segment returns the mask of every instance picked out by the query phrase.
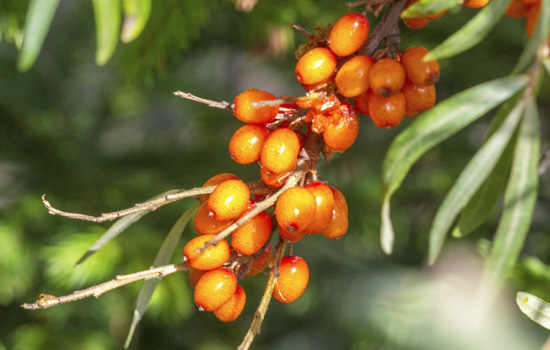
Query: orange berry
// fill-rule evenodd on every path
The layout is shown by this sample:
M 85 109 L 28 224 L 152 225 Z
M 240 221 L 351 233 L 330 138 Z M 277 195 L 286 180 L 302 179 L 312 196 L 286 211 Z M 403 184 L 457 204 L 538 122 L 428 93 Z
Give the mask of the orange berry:
M 323 140 L 327 146 L 334 150 L 342 151 L 350 147 L 354 142 L 357 137 L 359 130 L 359 119 L 355 108 L 349 103 L 346 102 L 341 104 L 340 108 L 331 114 L 331 120 L 325 128 L 323 132 Z
M 522 2 L 526 5 L 530 6 L 533 5 L 537 4 L 541 2 L 541 0 L 519 0 Z
M 304 292 L 307 286 L 309 278 L 309 270 L 306 262 L 301 257 L 295 256 L 287 256 L 283 257 L 279 267 L 279 276 L 276 278 L 273 293 L 274 298 L 283 303 L 289 303 L 298 299 Z
M 434 85 L 421 86 L 417 86 L 408 80 L 407 80 L 402 90 L 404 96 L 405 102 L 405 108 L 412 111 L 416 111 L 417 113 L 425 111 L 429 109 L 434 106 L 436 99 L 436 91 Z
M 521 18 L 527 16 L 529 8 L 529 6 L 525 4 L 522 0 L 511 0 L 506 9 L 505 12 L 506 15 L 511 18 Z
M 238 283 L 235 274 L 230 270 L 226 268 L 218 268 L 206 272 L 199 280 L 195 286 L 194 297 L 194 301 L 201 311 L 212 311 L 217 309 L 229 301 L 236 291 Z
M 259 161 L 262 147 L 269 133 L 265 126 L 256 124 L 248 124 L 239 128 L 233 135 L 229 143 L 229 149 L 231 157 L 239 164 L 248 164 Z
M 272 246 L 270 242 L 262 249 L 262 253 L 258 257 L 253 260 L 252 264 L 249 269 L 245 274 L 245 277 L 250 277 L 255 275 L 261 272 L 266 268 L 270 261 L 272 256 Z
M 403 18 L 405 25 L 411 29 L 416 30 L 421 29 L 427 26 L 429 23 L 431 19 L 428 17 L 420 17 L 416 18 Z
M 295 69 L 295 74 L 298 81 L 303 84 L 316 84 L 330 77 L 333 73 L 336 67 L 337 63 L 336 57 L 332 51 L 326 48 L 321 47 L 317 47 L 305 53 L 299 60 Z
M 323 230 L 322 234 L 326 237 L 330 239 L 335 239 L 343 236 L 347 232 L 348 228 L 348 207 L 345 198 L 341 192 L 334 187 L 330 187 L 333 193 L 334 197 L 334 206 L 331 223 Z
M 279 105 L 272 106 L 254 107 L 253 103 L 265 101 L 271 101 L 276 100 L 275 96 L 267 92 L 256 89 L 249 89 L 236 96 L 234 100 L 233 113 L 238 119 L 246 123 L 262 124 L 271 122 L 275 118 L 279 110 Z
M 290 174 L 290 173 L 275 174 L 268 171 L 264 167 L 260 165 L 260 171 L 262 179 L 265 184 L 269 186 L 278 188 L 283 186 L 287 179 Z
M 483 7 L 488 4 L 489 0 L 464 0 L 463 5 L 469 8 L 479 8 Z
M 329 47 L 337 56 L 349 56 L 358 50 L 362 45 L 368 36 L 370 27 L 368 20 L 363 14 L 355 12 L 350 12 L 339 18 L 331 30 L 328 41 Z
M 183 253 L 185 260 L 190 267 L 199 270 L 211 270 L 223 266 L 228 260 L 230 256 L 230 247 L 227 241 L 223 239 L 215 245 L 208 246 L 203 252 L 197 252 L 197 250 L 203 247 L 205 243 L 214 237 L 216 235 L 203 235 L 194 238 L 187 243 L 184 248 Z
M 279 234 L 281 238 L 293 243 L 297 242 L 304 238 L 308 233 L 308 232 L 304 230 L 302 231 L 292 231 L 285 228 L 279 225 L 278 227 L 279 233 Z
M 341 66 L 337 72 L 335 78 L 335 83 L 339 93 L 345 97 L 354 97 L 368 90 L 369 88 L 369 75 L 370 69 L 375 62 L 370 56 L 360 55 L 350 59 Z
M 388 58 L 382 58 L 371 67 L 369 75 L 369 84 L 372 91 L 378 95 L 383 96 L 390 96 L 402 89 L 405 79 L 405 71 L 401 63 L 394 59 Z
M 376 125 L 381 128 L 392 128 L 398 125 L 403 118 L 405 110 L 405 99 L 403 93 L 400 91 L 393 95 L 388 97 L 379 96 L 370 91 L 369 90 L 368 98 L 369 115 Z
M 369 91 L 367 91 L 359 95 L 354 98 L 354 104 L 357 111 L 363 115 L 367 116 L 369 115 L 368 108 L 368 95 Z
M 285 173 L 291 171 L 295 166 L 297 162 L 300 149 L 300 142 L 299 138 L 295 132 L 286 128 L 282 128 L 272 132 L 267 138 L 262 149 L 260 158 L 261 164 L 266 170 L 272 173 L 277 174 Z
M 233 249 L 238 252 L 245 255 L 251 255 L 255 253 L 266 243 L 270 236 L 272 227 L 271 217 L 264 211 L 251 219 L 242 226 L 236 229 L 232 234 L 231 240 Z
M 321 182 L 313 182 L 305 186 L 313 195 L 316 201 L 316 209 L 314 218 L 311 224 L 305 229 L 309 233 L 315 234 L 321 232 L 329 225 L 332 220 L 334 205 L 334 196 L 329 186 Z
M 232 224 L 234 220 L 217 220 L 210 215 L 207 202 L 203 202 L 199 207 L 196 212 L 194 217 L 193 224 L 195 229 L 198 233 L 202 235 L 211 234 L 215 234 L 219 233 Z
M 316 205 L 315 198 L 311 193 L 311 192 L 303 187 L 292 187 L 284 191 L 277 200 L 275 208 L 276 219 L 279 225 L 292 232 L 303 231 L 312 221 L 314 217 Z
M 530 6 L 529 8 L 526 21 L 526 32 L 529 38 L 532 36 L 536 28 L 539 16 L 540 10 L 540 3 Z
M 237 289 L 231 298 L 227 302 L 217 309 L 213 310 L 215 315 L 220 321 L 227 322 L 233 321 L 241 314 L 244 308 L 246 300 L 246 295 L 241 285 L 237 285 Z
M 228 220 L 236 218 L 244 212 L 247 208 L 250 197 L 250 191 L 247 185 L 240 180 L 231 179 L 233 180 L 227 180 L 218 185 L 208 199 L 207 203 L 210 214 L 217 220 Z
M 426 62 L 422 61 L 423 57 L 430 51 L 417 45 L 406 50 L 401 57 L 401 62 L 404 68 L 407 78 L 412 81 L 415 85 L 420 86 L 432 85 L 439 81 L 440 73 L 440 69 L 438 61 L 434 60 Z
M 203 187 L 216 186 L 225 181 L 231 179 L 237 179 L 239 178 L 235 175 L 228 173 L 222 173 L 215 175 L 207 180 L 202 186 Z M 211 194 L 204 194 L 199 196 L 200 203 L 201 202 L 203 202 L 207 200 L 210 195 Z
M 207 271 L 208 270 L 201 270 L 193 269 L 194 268 L 190 269 L 188 277 L 188 281 L 191 288 L 194 289 L 198 281 Z

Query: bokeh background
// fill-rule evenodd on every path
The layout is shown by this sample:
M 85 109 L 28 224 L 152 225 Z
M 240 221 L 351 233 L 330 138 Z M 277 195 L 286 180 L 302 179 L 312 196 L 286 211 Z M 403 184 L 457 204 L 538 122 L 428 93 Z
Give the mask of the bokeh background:
M 73 265 L 110 224 L 92 224 L 49 215 L 40 200 L 42 193 L 59 209 L 95 215 L 125 208 L 170 189 L 198 187 L 211 175 L 230 171 L 246 181 L 259 180 L 259 165 L 239 165 L 230 159 L 226 144 L 240 124 L 228 111 L 213 109 L 172 95 L 177 89 L 214 100 L 230 101 L 239 93 L 251 87 L 267 90 L 276 95 L 300 95 L 304 92 L 295 79 L 293 50 L 306 38 L 285 24 L 290 21 L 310 30 L 318 23 L 333 22 L 348 10 L 344 1 L 282 0 L 273 1 L 177 0 L 154 0 L 151 16 L 143 33 L 132 44 L 120 44 L 113 57 L 103 68 L 95 65 L 95 29 L 91 2 L 62 0 L 36 64 L 26 73 L 16 71 L 18 29 L 24 24 L 27 1 L 5 0 L 0 6 L 0 349 L 121 349 L 128 332 L 141 282 L 92 298 L 44 310 L 26 311 L 18 305 L 36 300 L 39 293 L 64 295 L 123 274 L 148 269 L 172 224 L 194 201 L 185 199 L 150 213 L 76 269 Z M 348 234 L 336 242 L 312 235 L 295 245 L 294 251 L 308 262 L 311 274 L 308 289 L 299 300 L 286 306 L 273 300 L 254 349 L 540 349 L 550 333 L 529 320 L 515 306 L 515 291 L 525 290 L 550 300 L 550 172 L 541 175 L 540 194 L 531 230 L 522 257 L 500 299 L 495 300 L 488 319 L 478 322 L 474 303 L 483 254 L 495 230 L 499 211 L 473 235 L 461 240 L 449 239 L 440 261 L 431 268 L 425 264 L 428 232 L 434 214 L 443 197 L 482 142 L 492 113 L 431 150 L 417 163 L 393 199 L 392 216 L 397 236 L 394 255 L 384 256 L 379 245 L 381 163 L 391 140 L 411 122 L 407 120 L 393 130 L 377 129 L 369 119 L 362 119 L 359 137 L 351 149 L 318 166 L 320 177 L 344 192 L 350 209 Z M 248 296 L 245 310 L 237 321 L 227 324 L 195 308 L 185 272 L 163 278 L 132 341 L 130 349 L 234 349 L 243 340 L 268 277 L 262 274 L 242 282 Z M 439 101 L 476 84 L 509 74 L 526 42 L 523 20 L 503 19 L 484 42 L 467 52 L 441 61 L 442 77 L 436 88 Z M 478 11 L 459 7 L 417 32 L 401 24 L 403 49 L 417 44 L 432 49 L 464 24 Z M 543 135 L 550 135 L 548 76 L 539 98 Z M 188 226 L 171 262 L 181 262 L 181 248 L 196 232 Z

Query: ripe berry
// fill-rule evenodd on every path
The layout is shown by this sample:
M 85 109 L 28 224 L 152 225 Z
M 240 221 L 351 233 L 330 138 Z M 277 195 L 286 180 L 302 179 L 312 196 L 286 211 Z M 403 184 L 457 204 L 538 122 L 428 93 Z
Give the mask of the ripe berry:
M 208 246 L 203 252 L 197 252 L 197 250 L 203 247 L 205 243 L 214 237 L 216 235 L 203 235 L 194 238 L 187 243 L 184 248 L 183 254 L 188 265 L 193 268 L 199 270 L 211 270 L 223 266 L 228 260 L 230 256 L 230 247 L 227 241 L 223 239 L 215 245 Z
M 292 187 L 284 191 L 277 200 L 275 210 L 276 218 L 279 225 L 292 232 L 303 231 L 312 221 L 314 217 L 316 205 L 315 198 L 310 191 L 302 187 Z
M 218 185 L 208 199 L 207 203 L 210 214 L 217 220 L 228 220 L 236 218 L 244 212 L 247 208 L 250 197 L 250 191 L 247 185 L 240 180 L 236 180 L 227 180 Z
M 268 171 L 264 167 L 260 165 L 260 172 L 262 179 L 262 180 L 266 185 L 277 188 L 282 187 L 290 174 L 291 173 L 287 173 L 275 174 Z
M 292 231 L 285 228 L 279 225 L 278 228 L 279 234 L 281 238 L 293 243 L 297 242 L 304 238 L 308 233 L 306 230 L 300 231 Z
M 409 111 L 416 111 L 414 112 L 419 113 L 427 110 L 434 106 L 436 99 L 436 91 L 434 85 L 429 85 L 420 87 L 415 85 L 411 82 L 407 80 L 402 90 L 404 96 L 405 102 L 405 109 Z
M 233 135 L 229 143 L 229 149 L 231 157 L 239 164 L 248 164 L 259 161 L 262 148 L 265 141 L 269 133 L 265 126 L 256 124 L 248 124 L 239 128 Z
M 233 321 L 241 314 L 244 308 L 246 300 L 246 295 L 241 285 L 237 285 L 237 289 L 231 298 L 227 302 L 217 309 L 213 310 L 215 315 L 220 321 L 227 322 Z
M 331 30 L 328 41 L 330 49 L 338 56 L 349 56 L 358 50 L 362 45 L 366 39 L 369 33 L 370 26 L 367 18 L 362 14 L 354 12 L 350 12 L 338 19 Z
M 342 236 L 347 232 L 348 228 L 348 207 L 345 198 L 341 192 L 334 187 L 330 187 L 333 193 L 334 197 L 334 206 L 332 218 L 331 222 L 328 227 L 325 228 L 322 233 L 324 236 L 330 239 L 334 239 L 338 238 Z
M 202 235 L 207 235 L 215 234 L 219 233 L 232 224 L 235 220 L 217 220 L 211 216 L 210 216 L 207 202 L 203 202 L 200 206 L 195 214 L 193 222 L 194 227 L 196 231 Z
M 375 62 L 370 56 L 360 55 L 350 59 L 341 66 L 337 72 L 335 78 L 335 83 L 339 93 L 345 97 L 354 97 L 368 90 L 369 88 L 369 73 L 372 66 Z
M 440 74 L 440 69 L 438 61 L 434 60 L 426 62 L 422 61 L 423 57 L 430 51 L 422 47 L 416 46 L 408 49 L 404 52 L 401 58 L 401 62 L 405 71 L 407 78 L 414 84 L 418 86 L 423 86 L 435 84 L 439 80 Z
M 363 115 L 367 116 L 369 115 L 368 108 L 368 94 L 369 90 L 359 95 L 354 98 L 354 104 L 357 111 Z
M 235 274 L 230 270 L 226 268 L 218 268 L 206 272 L 199 280 L 195 286 L 194 297 L 194 301 L 201 311 L 212 311 L 217 309 L 229 301 L 236 291 L 237 287 L 237 280 Z
M 194 289 L 198 281 L 207 271 L 208 270 L 201 270 L 193 269 L 194 268 L 190 269 L 188 277 L 188 281 L 191 288 Z
M 394 59 L 388 58 L 382 58 L 371 67 L 369 75 L 369 85 L 371 90 L 376 94 L 380 96 L 390 96 L 402 89 L 405 79 L 405 71 L 401 63 Z
M 511 18 L 521 18 L 527 16 L 529 10 L 529 6 L 525 4 L 522 0 L 511 0 L 506 9 L 505 12 L 506 15 Z
M 285 303 L 289 303 L 298 299 L 303 293 L 307 286 L 309 278 L 309 270 L 306 262 L 301 257 L 295 256 L 286 256 L 283 257 L 279 267 L 279 276 L 276 278 L 273 293 L 273 297 L 279 301 Z
M 238 252 L 245 255 L 251 255 L 255 253 L 266 243 L 270 236 L 272 225 L 271 217 L 265 212 L 261 212 L 242 226 L 236 229 L 232 234 L 231 240 L 233 249 Z
M 262 253 L 258 257 L 253 260 L 252 264 L 249 269 L 245 274 L 245 277 L 250 277 L 255 275 L 261 272 L 266 268 L 270 261 L 272 256 L 272 246 L 270 242 L 262 249 Z
M 469 8 L 479 8 L 483 7 L 488 4 L 489 0 L 464 0 L 463 5 Z
M 416 30 L 421 29 L 425 27 L 429 24 L 430 20 L 430 18 L 426 17 L 418 17 L 416 18 L 403 18 L 405 25 L 411 29 Z
M 215 175 L 207 180 L 202 186 L 203 187 L 216 186 L 225 181 L 231 179 L 237 179 L 239 178 L 235 175 L 228 173 L 222 173 Z M 203 202 L 207 200 L 210 195 L 211 194 L 204 194 L 199 196 L 200 203 L 201 202 Z
M 267 138 L 262 149 L 260 158 L 261 164 L 265 169 L 273 173 L 278 174 L 289 172 L 294 168 L 297 162 L 300 149 L 300 140 L 295 132 L 286 128 L 282 128 L 272 132 Z
M 332 220 L 334 205 L 334 196 L 329 186 L 321 182 L 313 182 L 305 186 L 313 195 L 316 201 L 316 209 L 314 218 L 311 224 L 305 229 L 309 233 L 315 234 L 321 232 L 329 225 Z
M 253 103 L 265 101 L 271 101 L 276 100 L 275 96 L 267 92 L 255 89 L 249 89 L 240 94 L 234 99 L 233 114 L 240 120 L 246 123 L 262 124 L 271 122 L 276 116 L 279 110 L 279 105 L 272 106 L 254 107 Z
M 405 111 L 405 101 L 403 93 L 400 91 L 393 95 L 388 97 L 379 96 L 370 91 L 369 90 L 368 97 L 369 115 L 376 125 L 381 128 L 392 128 L 398 125 L 402 121 Z
M 295 70 L 295 74 L 298 81 L 303 84 L 316 84 L 330 77 L 333 73 L 336 67 L 337 63 L 336 57 L 332 51 L 326 48 L 321 47 L 317 47 L 305 53 L 298 61 Z
M 323 140 L 327 146 L 334 150 L 342 151 L 350 147 L 354 142 L 357 137 L 359 130 L 359 119 L 355 109 L 350 103 L 342 103 L 341 107 L 336 111 L 331 114 L 331 119 L 323 132 Z
M 541 7 L 540 3 L 530 6 L 527 16 L 526 21 L 526 32 L 529 38 L 530 37 L 531 37 L 535 31 L 539 16 Z

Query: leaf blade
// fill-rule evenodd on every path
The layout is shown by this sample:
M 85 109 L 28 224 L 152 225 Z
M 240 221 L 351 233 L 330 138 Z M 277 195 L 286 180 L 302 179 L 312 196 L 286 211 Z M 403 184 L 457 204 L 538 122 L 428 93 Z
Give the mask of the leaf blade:
M 520 310 L 532 320 L 545 328 L 550 329 L 550 304 L 543 300 L 532 294 L 519 291 L 516 297 L 516 302 Z
M 118 42 L 121 18 L 121 10 L 120 1 L 114 0 L 92 0 L 96 29 L 96 37 L 97 45 L 95 61 L 97 65 L 102 66 L 106 64 L 114 52 Z
M 124 19 L 120 38 L 123 43 L 129 43 L 138 37 L 144 28 L 149 18 L 151 11 L 152 0 L 123 0 L 123 5 Z
M 401 18 L 414 18 L 423 17 L 439 13 L 445 10 L 455 6 L 458 4 L 456 0 L 424 0 L 415 3 L 405 9 L 401 14 Z

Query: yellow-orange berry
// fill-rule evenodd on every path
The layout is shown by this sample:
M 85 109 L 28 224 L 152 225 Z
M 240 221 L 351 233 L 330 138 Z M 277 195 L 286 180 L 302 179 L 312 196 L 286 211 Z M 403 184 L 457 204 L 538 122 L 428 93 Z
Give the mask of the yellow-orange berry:
M 402 90 L 401 90 L 404 96 L 405 102 L 405 106 L 406 110 L 412 111 L 416 111 L 418 113 L 425 111 L 433 107 L 436 101 L 436 91 L 434 85 L 421 86 L 417 86 L 408 80 L 407 80 Z
M 292 231 L 283 227 L 279 225 L 278 228 L 279 234 L 281 238 L 293 243 L 297 242 L 304 238 L 308 233 L 308 232 L 304 230 L 302 231 Z
M 541 0 L 519 0 L 522 2 L 526 5 L 530 6 L 533 5 L 537 4 L 541 2 Z
M 246 123 L 262 124 L 271 122 L 276 116 L 279 110 L 279 105 L 257 107 L 252 104 L 259 102 L 276 100 L 275 96 L 267 92 L 256 89 L 249 89 L 234 97 L 233 114 L 240 120 Z
M 207 272 L 207 270 L 199 270 L 191 268 L 189 272 L 188 279 L 189 284 L 192 289 L 194 289 L 198 281 L 202 276 L 203 274 Z
M 292 187 L 284 191 L 277 200 L 275 210 L 276 218 L 279 225 L 292 232 L 303 231 L 312 221 L 314 217 L 316 205 L 315 198 L 310 191 L 302 187 Z
M 203 187 L 216 186 L 223 182 L 227 180 L 233 179 L 237 179 L 239 178 L 235 175 L 228 173 L 221 173 L 216 175 L 215 175 L 208 179 L 202 186 Z M 200 203 L 201 202 L 203 202 L 207 200 L 210 195 L 211 194 L 204 194 L 199 196 Z
M 213 234 L 219 233 L 232 224 L 234 220 L 217 220 L 210 215 L 207 202 L 203 202 L 199 207 L 196 212 L 194 217 L 193 224 L 196 231 L 202 235 Z
M 427 17 L 418 17 L 416 18 L 403 18 L 405 25 L 411 29 L 416 30 L 421 29 L 425 27 L 429 24 L 431 18 Z
M 393 95 L 388 97 L 379 96 L 370 91 L 369 90 L 368 98 L 369 115 L 376 125 L 381 128 L 392 128 L 398 125 L 402 121 L 405 111 L 405 101 L 403 93 L 400 91 Z
M 337 63 L 336 57 L 332 51 L 326 48 L 321 47 L 317 47 L 305 53 L 298 61 L 295 70 L 295 74 L 298 81 L 303 84 L 316 84 L 330 77 L 333 73 L 336 67 Z
M 369 85 L 371 90 L 376 94 L 380 96 L 390 96 L 402 89 L 405 79 L 405 71 L 401 63 L 394 59 L 388 58 L 382 58 L 375 63 L 371 68 L 369 74 Z
M 434 60 L 426 62 L 422 61 L 423 57 L 430 51 L 422 47 L 416 46 L 408 49 L 402 54 L 401 61 L 407 78 L 414 84 L 418 86 L 423 86 L 435 84 L 439 80 L 440 74 L 440 67 L 438 61 Z
M 233 232 L 231 240 L 233 249 L 238 252 L 245 255 L 251 255 L 255 253 L 266 243 L 270 236 L 272 227 L 271 217 L 265 212 L 261 212 Z
M 300 142 L 299 138 L 295 132 L 286 128 L 274 130 L 267 138 L 261 152 L 260 163 L 268 171 L 275 174 L 285 173 L 291 171 L 295 166 L 297 162 L 300 149 Z
M 521 18 L 527 16 L 528 10 L 529 10 L 529 6 L 524 3 L 523 1 L 519 0 L 511 0 L 506 9 L 505 12 L 506 15 L 511 18 Z
M 357 137 L 359 130 L 359 119 L 355 108 L 349 103 L 346 102 L 341 104 L 340 108 L 338 110 L 331 113 L 331 119 L 327 126 L 324 128 L 323 137 L 325 144 L 333 150 L 342 151 L 350 147 L 354 142 Z
M 235 320 L 242 312 L 244 308 L 246 301 L 246 295 L 241 285 L 237 285 L 237 289 L 231 298 L 227 302 L 217 309 L 214 310 L 214 315 L 220 320 L 224 322 L 230 322 Z
M 370 27 L 368 20 L 363 14 L 355 12 L 350 12 L 339 18 L 331 30 L 328 40 L 329 47 L 337 56 L 349 56 L 358 50 L 362 45 L 368 36 Z
M 216 235 L 203 235 L 194 238 L 187 243 L 184 248 L 183 254 L 188 265 L 193 268 L 199 270 L 211 270 L 223 266 L 228 260 L 230 256 L 230 247 L 227 241 L 223 239 L 216 244 L 208 247 L 202 252 L 197 252 L 197 250 L 203 247 L 205 243 L 214 237 Z
M 247 124 L 236 130 L 229 142 L 229 149 L 231 157 L 239 164 L 248 164 L 259 161 L 262 148 L 265 141 L 269 133 L 265 126 L 256 124 Z
M 464 0 L 463 5 L 469 8 L 479 8 L 483 7 L 488 4 L 489 0 Z
M 250 277 L 255 275 L 261 272 L 266 268 L 270 261 L 272 256 L 272 246 L 269 242 L 262 250 L 261 254 L 256 258 L 253 261 L 250 267 L 246 273 L 245 272 L 245 277 Z
M 313 195 L 316 201 L 316 209 L 314 218 L 311 224 L 305 229 L 309 233 L 317 234 L 321 232 L 329 225 L 332 220 L 334 205 L 334 196 L 329 186 L 321 182 L 313 182 L 305 186 Z
M 217 220 L 228 220 L 236 218 L 244 212 L 247 208 L 250 197 L 250 191 L 247 185 L 240 180 L 227 180 L 218 185 L 208 199 L 207 203 L 210 214 Z
M 282 187 L 290 174 L 291 173 L 287 173 L 275 174 L 268 171 L 264 167 L 260 165 L 260 171 L 262 180 L 266 185 L 277 188 Z
M 217 309 L 230 300 L 235 293 L 238 284 L 235 274 L 230 270 L 226 268 L 218 268 L 206 272 L 199 280 L 195 286 L 194 297 L 194 301 L 201 311 L 212 311 Z
M 298 299 L 304 292 L 307 286 L 309 278 L 309 270 L 306 262 L 301 257 L 295 256 L 286 256 L 283 257 L 279 267 L 279 275 L 276 279 L 273 293 L 273 297 L 279 301 L 285 303 L 289 303 Z
M 339 93 L 345 97 L 354 97 L 368 90 L 369 88 L 369 75 L 370 69 L 375 62 L 370 56 L 360 55 L 350 59 L 341 66 L 338 70 L 335 77 L 335 83 Z
M 368 108 L 368 95 L 369 91 L 367 91 L 355 97 L 353 102 L 357 111 L 363 115 L 367 116 L 369 115 Z
M 334 206 L 332 218 L 331 222 L 328 227 L 325 228 L 322 233 L 324 236 L 330 239 L 334 239 L 342 237 L 346 233 L 348 229 L 348 207 L 345 198 L 341 192 L 335 188 L 331 187 L 334 197 Z

